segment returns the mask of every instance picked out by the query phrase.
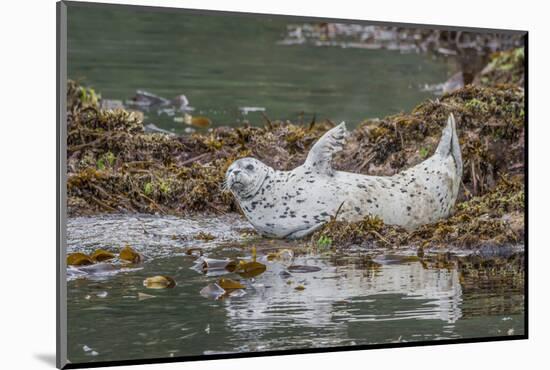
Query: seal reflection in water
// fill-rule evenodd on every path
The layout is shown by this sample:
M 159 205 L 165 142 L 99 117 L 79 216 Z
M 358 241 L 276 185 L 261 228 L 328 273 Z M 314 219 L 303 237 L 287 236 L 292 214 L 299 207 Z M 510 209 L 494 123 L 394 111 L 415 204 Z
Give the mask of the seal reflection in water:
M 379 216 L 385 223 L 412 229 L 448 216 L 456 200 L 462 175 L 462 160 L 455 120 L 451 113 L 434 155 L 417 165 L 392 176 L 371 176 L 334 170 L 331 163 L 333 153 L 342 149 L 347 133 L 344 122 L 327 132 L 313 145 L 304 164 L 291 171 L 278 171 L 253 158 L 245 158 L 235 161 L 226 172 L 225 185 L 232 192 L 250 223 L 264 236 L 280 238 L 300 238 L 313 232 L 336 215 L 338 220 L 359 221 L 370 215 Z

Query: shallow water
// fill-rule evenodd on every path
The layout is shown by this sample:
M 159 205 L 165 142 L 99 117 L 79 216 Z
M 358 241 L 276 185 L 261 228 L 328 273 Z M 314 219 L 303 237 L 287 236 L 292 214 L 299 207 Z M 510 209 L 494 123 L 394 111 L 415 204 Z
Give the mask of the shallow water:
M 310 44 L 288 45 L 280 42 L 287 37 L 287 27 L 297 20 L 271 17 L 200 15 L 115 9 L 81 8 L 72 4 L 68 11 L 68 76 L 94 88 L 105 98 L 125 101 L 132 98 L 139 88 L 170 99 L 184 93 L 195 110 L 190 114 L 205 116 L 211 119 L 214 125 L 239 125 L 246 121 L 254 125 L 264 125 L 261 110 L 272 120 L 286 118 L 299 123 L 301 112 L 305 123 L 309 123 L 315 114 L 318 120 L 330 119 L 335 122 L 345 120 L 351 128 L 366 118 L 376 118 L 409 110 L 425 99 L 435 96 L 424 87 L 444 82 L 459 69 L 455 56 L 436 58 L 427 54 L 403 53 L 396 50 L 371 50 L 348 47 L 319 47 Z M 145 122 L 179 133 L 187 126 L 181 123 L 182 113 L 177 113 L 173 116 L 155 111 L 147 112 Z
M 68 359 L 75 363 L 80 362 L 306 348 L 512 335 L 524 334 L 523 285 L 507 273 L 501 276 L 492 272 L 472 280 L 455 264 L 440 269 L 411 257 L 415 251 L 405 249 L 388 252 L 381 249 L 356 247 L 343 253 L 330 253 L 311 250 L 301 245 L 259 238 L 250 234 L 247 222 L 233 215 L 216 218 L 186 219 L 145 215 L 115 215 L 68 219 L 68 252 L 80 251 L 89 252 L 100 247 L 117 251 L 127 243 L 146 256 L 143 264 L 122 267 L 117 261 L 81 268 L 68 268 Z M 229 272 L 222 276 L 240 280 L 246 287 L 240 294 L 217 300 L 203 297 L 199 291 L 220 278 L 218 274 L 203 274 L 191 268 L 199 257 L 185 254 L 187 247 L 201 248 L 207 258 L 250 258 L 252 244 L 258 248 L 258 261 L 267 265 L 266 273 L 247 280 Z M 172 289 L 147 289 L 142 284 L 145 277 L 169 274 L 178 284 Z M 266 255 L 281 248 L 291 248 L 295 252 L 292 260 L 267 261 Z M 193 239 L 200 230 L 210 233 L 216 238 L 208 242 Z M 289 265 L 316 266 L 319 271 L 300 273 Z M 154 295 L 148 299 L 138 299 L 138 293 Z

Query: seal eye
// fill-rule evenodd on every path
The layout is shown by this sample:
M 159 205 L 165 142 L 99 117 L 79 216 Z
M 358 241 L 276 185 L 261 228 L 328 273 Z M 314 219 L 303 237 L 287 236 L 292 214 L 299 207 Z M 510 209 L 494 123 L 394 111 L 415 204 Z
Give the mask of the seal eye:
M 255 167 L 251 164 L 248 164 L 246 167 L 247 170 L 252 171 L 254 168 Z

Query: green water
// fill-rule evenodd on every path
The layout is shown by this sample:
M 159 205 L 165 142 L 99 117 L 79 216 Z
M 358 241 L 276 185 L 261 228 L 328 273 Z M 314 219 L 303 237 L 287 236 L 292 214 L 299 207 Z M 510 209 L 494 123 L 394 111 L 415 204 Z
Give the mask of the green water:
M 431 55 L 382 50 L 374 50 L 306 45 L 282 45 L 277 43 L 285 38 L 288 24 L 293 21 L 265 17 L 174 14 L 114 9 L 83 8 L 71 5 L 68 10 L 68 76 L 93 87 L 106 99 L 128 100 L 134 96 L 137 89 L 143 89 L 169 99 L 184 93 L 195 110 L 193 114 L 209 117 L 215 125 L 237 125 L 247 121 L 255 125 L 265 123 L 259 112 L 244 114 L 239 107 L 261 107 L 270 119 L 287 119 L 307 122 L 315 115 L 317 120 L 347 121 L 351 127 L 366 118 L 383 117 L 387 115 L 409 110 L 423 100 L 434 96 L 422 90 L 422 86 L 444 82 L 457 69 L 453 59 L 434 59 Z M 164 114 L 155 112 L 147 112 L 145 122 L 181 133 L 185 125 Z
M 457 265 L 444 268 L 431 265 L 423 266 L 420 261 L 406 258 L 417 251 L 382 249 L 359 247 L 340 253 L 322 253 L 297 249 L 298 244 L 243 236 L 242 231 L 249 226 L 246 220 L 230 215 L 214 218 L 189 219 L 143 215 L 114 215 L 68 219 L 68 252 L 89 252 L 97 248 L 106 248 L 115 252 L 127 242 L 146 257 L 145 263 L 122 268 L 116 261 L 114 267 L 107 264 L 68 269 L 68 359 L 74 363 L 113 360 L 309 348 L 518 335 L 524 334 L 524 293 L 519 266 L 510 262 L 507 271 L 489 272 L 484 278 L 471 280 Z M 267 265 L 267 271 L 254 278 L 244 278 L 229 272 L 206 274 L 192 269 L 199 257 L 184 254 L 187 247 L 200 248 L 208 258 L 250 258 L 251 244 L 258 247 L 258 261 Z M 209 284 L 217 282 L 221 277 L 239 279 L 245 287 L 243 295 L 217 299 L 205 297 L 199 292 Z M 157 275 L 172 276 L 178 285 L 171 289 L 149 289 L 143 286 L 143 279 Z M 295 249 L 293 260 L 267 261 L 266 255 L 281 248 Z M 200 230 L 211 233 L 216 239 L 206 242 L 193 239 Z M 303 273 L 292 271 L 291 265 L 315 266 L 318 271 Z M 140 293 L 155 296 L 148 299 L 139 299 Z M 365 263 L 368 255 L 376 265 Z M 305 290 L 295 290 L 300 284 Z

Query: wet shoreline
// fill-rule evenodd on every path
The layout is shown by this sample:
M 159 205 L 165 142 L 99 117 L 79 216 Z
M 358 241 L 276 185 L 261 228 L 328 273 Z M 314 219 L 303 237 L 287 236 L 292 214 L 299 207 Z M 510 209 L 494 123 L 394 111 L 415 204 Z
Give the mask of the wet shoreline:
M 220 218 L 187 219 L 161 216 L 120 214 L 69 219 L 69 252 L 90 252 L 100 246 L 115 254 L 127 243 L 144 256 L 143 262 L 133 264 L 115 259 L 87 266 L 70 266 L 68 283 L 70 358 L 74 362 L 110 360 L 123 353 L 133 358 L 178 356 L 367 344 L 513 335 L 523 333 L 523 255 L 520 245 L 504 254 L 484 256 L 466 251 L 428 250 L 420 258 L 415 247 L 397 249 L 356 247 L 345 250 L 317 250 L 302 242 L 274 241 L 251 234 L 243 220 Z M 203 258 L 250 260 L 252 252 L 267 267 L 264 273 L 246 278 L 225 270 L 204 271 L 195 267 Z M 243 285 L 238 294 L 211 295 L 203 292 L 210 285 L 219 283 L 220 279 L 232 279 Z M 151 289 L 143 284 L 144 279 L 160 275 L 171 276 L 177 285 L 170 289 Z M 122 327 L 129 341 L 112 341 Z M 292 250 L 291 254 L 278 260 L 276 251 Z M 196 238 L 200 231 L 213 234 L 206 240 Z

